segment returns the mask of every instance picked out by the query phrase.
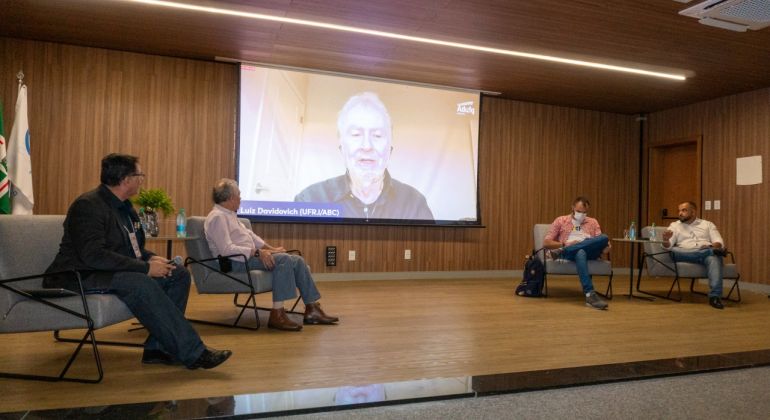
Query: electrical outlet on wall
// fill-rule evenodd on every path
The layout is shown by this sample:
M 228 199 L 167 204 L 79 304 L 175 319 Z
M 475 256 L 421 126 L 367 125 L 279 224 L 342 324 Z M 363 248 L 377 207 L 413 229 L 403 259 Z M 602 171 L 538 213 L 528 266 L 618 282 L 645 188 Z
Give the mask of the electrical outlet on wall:
M 348 259 L 350 261 L 355 261 L 356 259 L 356 251 L 354 250 L 349 250 Z
M 406 260 L 410 260 L 412 255 L 411 254 L 411 250 L 409 249 L 405 249 L 404 254 L 404 259 Z
M 721 201 L 719 200 L 714 200 L 714 210 L 720 210 L 721 208 Z
M 704 204 L 704 209 L 707 210 L 711 210 L 712 204 L 710 200 L 706 200 Z

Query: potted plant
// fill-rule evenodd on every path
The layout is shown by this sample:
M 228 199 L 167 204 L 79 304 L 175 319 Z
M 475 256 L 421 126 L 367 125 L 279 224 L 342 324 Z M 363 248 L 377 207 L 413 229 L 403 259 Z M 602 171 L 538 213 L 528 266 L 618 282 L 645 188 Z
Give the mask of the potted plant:
M 159 232 L 159 227 L 157 217 L 157 212 L 160 211 L 167 217 L 174 214 L 175 209 L 169 195 L 162 189 L 141 189 L 138 195 L 131 201 L 136 205 L 140 206 L 140 217 L 147 233 L 154 237 L 158 236 Z

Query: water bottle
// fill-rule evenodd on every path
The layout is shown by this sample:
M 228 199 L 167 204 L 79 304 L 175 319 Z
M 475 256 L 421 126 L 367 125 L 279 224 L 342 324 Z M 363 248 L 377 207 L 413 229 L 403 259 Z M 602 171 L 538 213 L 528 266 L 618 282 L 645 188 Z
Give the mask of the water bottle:
M 629 228 L 629 239 L 632 240 L 636 240 L 636 226 L 634 221 L 632 221 Z
M 186 231 L 186 217 L 184 208 L 180 208 L 179 212 L 176 218 L 176 234 L 178 238 L 184 238 L 187 236 Z
M 140 207 L 139 212 L 139 217 L 142 229 L 145 233 L 146 235 L 149 231 L 147 217 L 144 207 Z
M 649 235 L 649 240 L 651 241 L 655 241 L 657 240 L 656 231 L 656 226 L 654 222 L 651 225 L 651 229 Z

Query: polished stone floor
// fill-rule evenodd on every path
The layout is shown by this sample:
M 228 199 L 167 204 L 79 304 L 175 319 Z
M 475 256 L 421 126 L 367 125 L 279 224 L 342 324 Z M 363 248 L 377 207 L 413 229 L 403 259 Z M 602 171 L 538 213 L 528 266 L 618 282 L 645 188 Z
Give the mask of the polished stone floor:
M 6 413 L 0 414 L 1 420 L 64 419 L 73 418 L 116 419 L 139 418 L 168 419 L 215 418 L 227 417 L 249 418 L 331 411 L 356 407 L 366 407 L 445 399 L 470 397 L 562 387 L 583 385 L 754 367 L 770 365 L 770 350 L 745 352 L 582 367 L 466 377 L 425 379 L 390 383 L 290 391 L 171 401 L 162 401 L 145 403 Z

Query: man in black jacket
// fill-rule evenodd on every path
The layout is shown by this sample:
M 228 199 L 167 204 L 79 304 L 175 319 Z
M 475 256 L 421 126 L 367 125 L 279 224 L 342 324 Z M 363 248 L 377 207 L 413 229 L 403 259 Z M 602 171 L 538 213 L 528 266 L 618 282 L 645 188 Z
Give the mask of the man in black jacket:
M 228 350 L 219 351 L 206 348 L 197 333 L 184 317 L 190 286 L 190 273 L 183 267 L 178 267 L 167 260 L 144 249 L 145 236 L 129 198 L 137 193 L 144 180 L 137 158 L 129 155 L 111 154 L 103 158 L 101 164 L 101 185 L 77 198 L 69 208 L 64 224 L 64 235 L 57 256 L 47 271 L 80 270 L 85 291 L 114 294 L 125 303 L 150 334 L 144 346 L 143 363 L 183 364 L 191 369 L 215 367 L 225 361 L 232 353 Z M 45 279 L 44 287 L 62 287 L 77 291 L 77 285 L 71 280 L 52 276 Z

